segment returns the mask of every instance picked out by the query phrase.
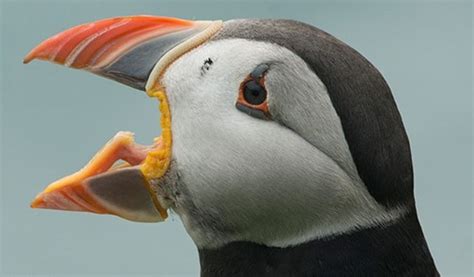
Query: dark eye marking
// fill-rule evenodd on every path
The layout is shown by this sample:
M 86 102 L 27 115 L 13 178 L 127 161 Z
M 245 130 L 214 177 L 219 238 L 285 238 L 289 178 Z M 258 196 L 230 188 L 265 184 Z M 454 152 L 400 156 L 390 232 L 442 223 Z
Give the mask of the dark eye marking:
M 250 74 L 251 78 L 257 80 L 261 80 L 264 75 L 269 68 L 268 64 L 262 63 L 264 64 L 259 64 Z
M 204 62 L 200 69 L 201 75 L 202 76 L 207 72 L 214 63 L 214 62 L 211 58 L 207 58 Z

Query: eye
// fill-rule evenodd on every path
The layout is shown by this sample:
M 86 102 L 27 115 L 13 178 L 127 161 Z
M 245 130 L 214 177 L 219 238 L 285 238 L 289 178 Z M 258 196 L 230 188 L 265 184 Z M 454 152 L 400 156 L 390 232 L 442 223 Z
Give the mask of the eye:
M 254 80 L 250 80 L 244 84 L 243 91 L 243 97 L 246 102 L 252 105 L 259 105 L 266 101 L 267 94 L 265 88 Z
M 252 116 L 263 119 L 270 119 L 270 112 L 269 114 L 267 99 L 268 95 L 267 91 L 265 87 L 265 74 L 268 70 L 269 66 L 266 64 L 260 64 L 247 76 L 241 84 L 239 90 L 239 94 L 238 99 L 236 105 L 237 109 L 246 113 Z

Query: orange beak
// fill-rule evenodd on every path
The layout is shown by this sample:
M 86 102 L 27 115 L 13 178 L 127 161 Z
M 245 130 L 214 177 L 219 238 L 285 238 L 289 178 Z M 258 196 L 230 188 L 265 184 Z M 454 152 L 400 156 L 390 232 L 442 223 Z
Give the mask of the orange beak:
M 148 16 L 142 15 L 111 18 L 77 26 L 62 32 L 44 41 L 28 53 L 24 59 L 24 63 L 28 63 L 34 59 L 46 60 L 73 68 L 86 70 L 120 82 L 144 91 L 147 80 L 155 81 L 161 72 L 151 72 L 164 64 L 168 65 L 175 59 L 186 51 L 203 42 L 220 29 L 222 21 L 192 21 L 168 17 Z
M 128 132 L 120 132 L 107 143 L 92 159 L 84 168 L 73 174 L 52 183 L 32 201 L 31 208 L 55 209 L 73 211 L 82 211 L 103 214 L 113 214 L 134 221 L 150 222 L 164 220 L 167 216 L 167 212 L 157 198 L 156 193 L 137 165 L 143 162 L 150 151 L 162 147 L 160 140 L 154 146 L 144 146 L 135 144 L 133 140 L 133 134 Z M 120 160 L 126 163 L 115 163 Z
M 101 20 L 71 28 L 46 40 L 33 49 L 24 59 L 25 64 L 34 59 L 46 60 L 73 68 L 82 69 L 120 82 L 135 88 L 146 91 L 150 96 L 157 97 L 160 101 L 162 134 L 151 147 L 135 144 L 133 140 L 133 134 L 129 132 L 120 132 L 104 146 L 84 168 L 51 184 L 32 201 L 31 207 L 75 211 L 84 211 L 102 214 L 113 214 L 134 221 L 150 222 L 164 220 L 167 216 L 167 205 L 163 199 L 156 184 L 161 183 L 159 179 L 167 172 L 171 158 L 171 120 L 166 95 L 159 86 L 159 78 L 168 65 L 186 52 L 207 40 L 221 28 L 222 21 L 191 21 L 167 17 L 145 16 L 129 16 Z M 120 159 L 125 162 L 117 163 Z

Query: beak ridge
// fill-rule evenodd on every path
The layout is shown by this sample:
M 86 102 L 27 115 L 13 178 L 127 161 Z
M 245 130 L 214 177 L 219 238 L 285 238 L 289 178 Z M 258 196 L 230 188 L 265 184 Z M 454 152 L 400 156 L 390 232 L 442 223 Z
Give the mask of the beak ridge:
M 42 42 L 25 56 L 23 63 L 28 63 L 35 59 L 45 60 L 73 68 L 86 70 L 117 81 L 140 90 L 146 90 L 146 83 L 155 65 L 167 52 L 206 30 L 215 23 L 221 24 L 221 21 L 193 21 L 167 17 L 140 15 L 105 19 L 90 23 L 83 24 L 64 31 Z

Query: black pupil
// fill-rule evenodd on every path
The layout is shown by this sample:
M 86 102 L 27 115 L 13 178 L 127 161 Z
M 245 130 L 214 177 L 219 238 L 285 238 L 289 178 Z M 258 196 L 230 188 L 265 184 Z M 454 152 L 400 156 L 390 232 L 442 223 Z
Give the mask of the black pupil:
M 249 80 L 245 85 L 243 93 L 243 96 L 246 102 L 253 105 L 259 105 L 263 103 L 266 99 L 266 90 L 259 84 L 254 80 Z

